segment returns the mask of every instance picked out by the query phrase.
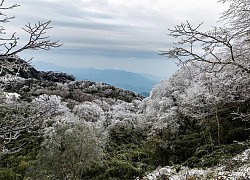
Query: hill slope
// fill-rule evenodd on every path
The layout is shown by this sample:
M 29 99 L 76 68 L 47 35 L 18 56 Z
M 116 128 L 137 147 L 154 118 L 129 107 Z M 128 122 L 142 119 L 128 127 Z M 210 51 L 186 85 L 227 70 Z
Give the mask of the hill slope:
M 0 62 L 3 68 L 0 80 L 0 154 L 0 179 L 43 179 L 48 176 L 60 179 L 70 176 L 74 179 L 100 179 L 137 179 L 145 175 L 144 179 L 156 179 L 170 177 L 187 177 L 187 171 L 191 178 L 200 177 L 216 179 L 219 173 L 223 173 L 223 178 L 234 177 L 233 179 L 249 179 L 249 144 L 250 116 L 249 75 L 241 72 L 234 68 L 225 68 L 215 77 L 195 66 L 183 67 L 168 80 L 163 81 L 154 87 L 149 97 L 144 99 L 136 93 L 118 88 L 107 84 L 88 81 L 77 81 L 71 76 L 64 73 L 42 72 L 37 70 L 20 59 L 8 58 Z M 240 162 L 235 161 L 235 156 L 243 152 L 247 157 L 240 156 Z M 67 167 L 66 172 L 57 170 Z M 153 172 L 159 166 L 164 167 Z M 228 75 L 234 75 L 229 80 Z M 210 172 L 209 167 L 215 169 Z M 211 92 L 209 87 L 214 87 Z M 200 171 L 200 167 L 206 170 Z M 77 169 L 77 174 L 73 173 Z M 152 172 L 146 176 L 147 172 Z M 216 91 L 220 92 L 215 95 Z

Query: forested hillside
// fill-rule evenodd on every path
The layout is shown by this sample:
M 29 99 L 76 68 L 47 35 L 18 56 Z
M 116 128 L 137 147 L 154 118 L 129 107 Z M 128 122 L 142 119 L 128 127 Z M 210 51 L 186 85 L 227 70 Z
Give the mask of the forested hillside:
M 46 73 L 37 71 L 30 66 L 27 71 L 21 68 L 16 75 L 17 68 L 13 67 L 9 70 L 5 69 L 1 78 L 1 145 L 2 151 L 1 158 L 0 179 L 19 179 L 28 178 L 32 179 L 48 177 L 52 179 L 62 179 L 66 176 L 70 179 L 106 179 L 110 178 L 127 179 L 133 179 L 141 177 L 160 166 L 175 165 L 170 168 L 171 172 L 176 168 L 181 170 L 187 166 L 193 168 L 204 168 L 218 165 L 223 166 L 224 175 L 232 171 L 236 172 L 235 177 L 248 177 L 249 151 L 246 151 L 244 162 L 231 160 L 234 156 L 249 148 L 249 132 L 250 124 L 249 120 L 250 112 L 249 90 L 250 80 L 248 73 L 229 66 L 214 75 L 213 73 L 205 72 L 195 65 L 190 65 L 180 69 L 169 79 L 163 81 L 155 87 L 148 98 L 144 99 L 140 95 L 105 84 L 86 81 L 75 81 L 73 77 L 65 74 L 57 73 Z M 25 63 L 16 57 L 15 64 Z M 213 177 L 217 174 L 219 170 L 213 172 Z M 194 177 L 205 173 L 193 174 Z M 180 177 L 185 176 L 184 169 Z M 204 170 L 207 174 L 212 173 L 208 170 Z M 14 58 L 10 58 L 11 63 Z
M 172 77 L 161 82 L 153 88 L 148 99 L 133 92 L 123 90 L 107 84 L 88 81 L 76 81 L 74 77 L 63 73 L 45 72 L 38 71 L 16 55 L 9 52 L 13 49 L 6 46 L 8 52 L 1 56 L 0 101 L 0 179 L 6 180 L 27 179 L 84 179 L 88 180 L 109 179 L 208 179 L 250 179 L 250 144 L 249 140 L 250 128 L 250 62 L 248 58 L 249 52 L 249 12 L 244 9 L 250 7 L 249 1 L 229 1 L 230 7 L 228 11 L 223 14 L 223 20 L 227 20 L 227 29 L 219 28 L 206 32 L 199 31 L 199 25 L 196 29 L 188 22 L 175 27 L 170 34 L 178 39 L 173 49 L 162 51 L 161 55 L 179 60 L 181 67 Z M 46 44 L 36 44 L 35 40 L 31 38 L 34 46 L 46 49 L 47 45 L 58 46 L 42 40 Z M 32 37 L 34 28 L 28 26 Z M 38 26 L 47 28 L 46 24 L 39 23 Z

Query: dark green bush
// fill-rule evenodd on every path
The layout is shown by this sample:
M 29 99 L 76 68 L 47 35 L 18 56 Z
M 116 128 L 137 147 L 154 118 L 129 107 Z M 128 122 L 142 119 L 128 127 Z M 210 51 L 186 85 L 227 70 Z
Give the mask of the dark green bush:
M 140 175 L 140 171 L 131 164 L 129 162 L 125 161 L 114 160 L 114 161 L 110 163 L 109 167 L 106 171 L 104 175 L 105 178 L 108 179 L 112 178 L 121 179 L 131 180 L 136 178 L 136 177 Z
M 213 150 L 210 145 L 205 145 L 197 149 L 196 153 L 186 161 L 183 164 L 193 168 L 194 167 L 209 167 L 213 166 L 226 162 L 227 159 L 231 158 L 236 155 L 245 150 L 249 147 L 248 146 L 247 144 L 238 144 L 234 143 L 236 144 L 231 144 L 225 145 L 215 146 Z
M 0 159 L 0 175 L 0 179 L 7 180 L 12 178 L 16 180 L 17 179 L 24 179 L 25 176 L 27 171 L 32 164 L 35 159 L 40 148 L 40 144 L 42 141 L 42 139 L 38 134 L 29 132 L 25 132 L 21 134 L 21 135 L 17 140 L 13 141 L 9 144 L 6 146 L 10 149 L 13 148 L 20 147 L 20 150 L 14 153 L 6 154 L 2 155 Z
M 0 179 L 3 180 L 17 180 L 22 179 L 21 176 L 22 175 L 16 174 L 13 170 L 12 172 L 11 168 L 0 168 Z

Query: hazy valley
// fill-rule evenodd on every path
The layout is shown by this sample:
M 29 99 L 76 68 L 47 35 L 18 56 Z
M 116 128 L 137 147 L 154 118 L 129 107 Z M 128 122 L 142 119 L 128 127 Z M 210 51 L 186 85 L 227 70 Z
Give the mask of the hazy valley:
M 87 80 L 106 83 L 112 85 L 128 90 L 136 92 L 141 94 L 147 97 L 154 86 L 162 80 L 163 78 L 145 74 L 134 73 L 121 70 L 110 69 L 100 70 L 92 68 L 69 68 L 61 66 L 58 66 L 54 64 L 46 62 L 39 61 L 35 61 L 31 63 L 34 65 L 36 69 L 43 71 L 51 71 L 62 72 L 70 74 L 76 77 L 77 80 Z

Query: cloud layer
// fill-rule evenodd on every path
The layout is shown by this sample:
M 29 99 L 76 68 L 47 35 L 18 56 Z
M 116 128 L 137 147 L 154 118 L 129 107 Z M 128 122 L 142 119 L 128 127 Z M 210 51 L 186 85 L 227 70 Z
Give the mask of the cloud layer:
M 22 6 L 10 12 L 16 15 L 16 18 L 9 27 L 9 31 L 17 31 L 22 36 L 21 41 L 25 40 L 24 35 L 16 27 L 22 26 L 27 22 L 34 23 L 38 21 L 43 21 L 52 20 L 53 29 L 49 33 L 53 39 L 58 39 L 64 43 L 64 47 L 48 52 L 26 52 L 22 54 L 25 57 L 34 56 L 36 60 L 51 61 L 60 65 L 103 68 L 116 68 L 152 74 L 160 76 L 168 76 L 177 69 L 172 63 L 157 55 L 160 50 L 171 48 L 173 39 L 167 36 L 168 29 L 187 20 L 194 24 L 205 22 L 204 29 L 208 28 L 215 24 L 224 6 L 217 4 L 217 0 L 136 0 L 73 0 L 69 1 L 63 0 L 25 0 L 21 1 L 15 0 L 9 0 L 9 3 L 21 3 Z

